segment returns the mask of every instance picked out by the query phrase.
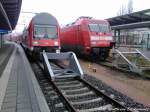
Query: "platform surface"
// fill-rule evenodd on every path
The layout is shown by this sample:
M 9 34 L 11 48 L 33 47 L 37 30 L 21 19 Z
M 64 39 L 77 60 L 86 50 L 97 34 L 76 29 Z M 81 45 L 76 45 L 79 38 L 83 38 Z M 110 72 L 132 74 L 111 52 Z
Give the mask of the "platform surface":
M 140 50 L 147 58 L 149 58 L 150 61 L 150 50 L 146 51 Z
M 13 48 L 14 50 L 14 45 L 10 44 L 3 44 L 5 45 L 1 48 L 0 49 L 0 78 L 2 74 L 4 69 L 7 64 L 10 57 L 12 53 Z
M 14 46 L 13 51 L 0 79 L 0 112 L 49 112 L 49 109 L 46 102 L 44 97 L 39 86 L 32 70 L 26 57 L 22 48 L 18 45 L 14 44 L 15 48 Z

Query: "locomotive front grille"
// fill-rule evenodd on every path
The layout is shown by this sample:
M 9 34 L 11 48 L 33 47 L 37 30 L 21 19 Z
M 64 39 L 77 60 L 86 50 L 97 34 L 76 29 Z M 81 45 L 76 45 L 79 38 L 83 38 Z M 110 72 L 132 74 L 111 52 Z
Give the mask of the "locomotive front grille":
M 47 52 L 57 52 L 55 51 L 59 49 L 59 47 L 58 46 L 48 47 L 43 47 L 39 46 L 41 47 L 34 47 L 34 51 L 37 52 L 42 52 L 44 50 Z

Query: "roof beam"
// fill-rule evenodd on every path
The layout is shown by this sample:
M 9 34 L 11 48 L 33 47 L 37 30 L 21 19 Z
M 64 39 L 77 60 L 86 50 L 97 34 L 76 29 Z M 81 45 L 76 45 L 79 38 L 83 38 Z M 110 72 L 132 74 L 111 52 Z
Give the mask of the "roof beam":
M 150 21 L 145 21 L 147 22 L 140 22 L 129 24 L 120 25 L 112 26 L 111 28 L 114 30 L 119 30 L 126 29 L 130 29 L 139 28 L 150 27 Z
M 2 3 L 0 1 L 0 10 L 2 13 L 7 22 L 8 25 L 11 31 L 12 31 L 12 27 L 10 23 L 9 19 L 6 13 L 4 8 L 3 7 Z

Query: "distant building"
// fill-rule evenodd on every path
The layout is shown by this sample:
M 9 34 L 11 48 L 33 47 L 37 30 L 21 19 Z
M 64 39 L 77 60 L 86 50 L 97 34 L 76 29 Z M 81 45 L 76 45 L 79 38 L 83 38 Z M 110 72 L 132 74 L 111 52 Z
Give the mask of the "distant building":
M 121 30 L 120 33 L 120 39 L 117 35 L 119 34 L 116 34 L 115 40 L 117 45 L 122 46 L 138 47 L 141 47 L 145 49 L 150 49 L 150 29 L 148 28 L 139 28 L 137 29 L 131 29 Z

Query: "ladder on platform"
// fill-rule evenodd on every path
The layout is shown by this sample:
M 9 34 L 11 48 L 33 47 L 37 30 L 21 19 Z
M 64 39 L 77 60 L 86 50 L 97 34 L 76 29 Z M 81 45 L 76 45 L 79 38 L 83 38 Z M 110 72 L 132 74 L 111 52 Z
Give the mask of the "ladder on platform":
M 112 65 L 113 63 L 113 66 L 117 68 L 118 69 L 119 69 L 131 72 L 137 73 L 141 75 L 142 75 L 143 71 L 150 70 L 150 59 L 145 56 L 140 50 L 136 49 L 133 51 L 129 51 L 123 52 L 117 49 L 114 49 L 113 53 L 114 59 Z
M 50 75 L 52 81 L 53 80 L 61 78 L 65 78 L 78 77 L 83 78 L 83 72 L 81 67 L 75 54 L 76 53 L 71 52 L 59 53 L 50 53 L 43 51 L 42 55 L 43 59 L 44 66 L 44 70 Z M 61 67 L 57 66 L 54 62 L 53 64 L 54 60 L 56 63 L 57 61 L 62 62 L 63 62 L 63 61 L 67 63 L 65 66 L 66 67 Z

